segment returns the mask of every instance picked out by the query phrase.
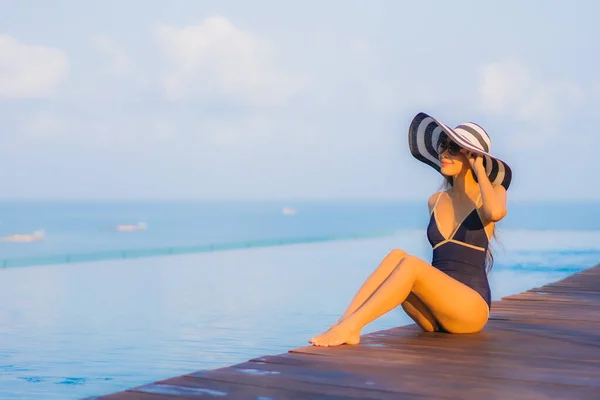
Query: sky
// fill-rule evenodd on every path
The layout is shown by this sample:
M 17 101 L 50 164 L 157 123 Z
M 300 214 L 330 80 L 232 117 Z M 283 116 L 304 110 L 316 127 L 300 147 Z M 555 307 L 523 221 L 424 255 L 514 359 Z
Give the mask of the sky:
M 592 1 L 356 1 L 342 0 L 290 2 L 264 0 L 174 1 L 141 0 L 89 2 L 62 0 L 0 0 L 0 115 L 1 199 L 395 199 L 424 200 L 441 185 L 442 176 L 410 155 L 406 135 L 412 117 L 422 110 L 453 127 L 468 120 L 481 124 L 492 136 L 492 153 L 508 163 L 514 172 L 509 200 L 600 200 L 597 158 L 600 116 L 600 50 L 598 46 L 600 5 Z

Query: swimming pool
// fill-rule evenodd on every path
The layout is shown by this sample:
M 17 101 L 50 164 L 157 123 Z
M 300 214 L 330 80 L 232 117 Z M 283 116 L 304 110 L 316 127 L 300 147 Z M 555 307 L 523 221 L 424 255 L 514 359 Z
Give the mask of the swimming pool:
M 358 287 L 387 251 L 396 246 L 425 257 L 430 254 L 422 232 L 410 230 L 390 237 L 361 240 L 235 250 L 209 253 L 8 269 L 0 270 L 0 391 L 1 399 L 73 399 L 109 393 L 188 372 L 228 365 L 266 354 L 277 354 L 306 344 L 307 339 L 324 329 L 339 316 Z M 491 281 L 494 299 L 555 280 L 595 264 L 600 257 L 593 240 L 600 238 L 574 232 L 516 231 L 503 234 L 504 250 L 498 251 Z M 399 310 L 391 312 L 368 326 L 363 333 L 410 323 L 408 318 Z

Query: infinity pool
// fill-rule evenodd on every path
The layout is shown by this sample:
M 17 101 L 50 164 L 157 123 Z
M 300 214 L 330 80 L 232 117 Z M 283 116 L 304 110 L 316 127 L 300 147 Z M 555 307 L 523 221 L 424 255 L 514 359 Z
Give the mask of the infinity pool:
M 140 259 L 6 269 L 0 271 L 0 399 L 73 399 L 109 393 L 188 372 L 228 365 L 266 354 L 277 354 L 306 344 L 307 339 L 324 329 L 339 316 L 361 283 L 387 252 L 401 243 L 409 251 L 425 257 L 429 254 L 421 233 L 409 232 L 395 237 L 254 249 Z M 548 240 L 545 232 L 536 243 L 527 232 L 530 245 L 526 246 L 515 236 L 496 257 L 497 264 L 491 276 L 494 299 L 553 281 L 595 264 L 600 253 L 594 249 L 570 249 L 544 245 Z M 402 310 L 391 312 L 367 327 L 365 332 L 411 323 Z

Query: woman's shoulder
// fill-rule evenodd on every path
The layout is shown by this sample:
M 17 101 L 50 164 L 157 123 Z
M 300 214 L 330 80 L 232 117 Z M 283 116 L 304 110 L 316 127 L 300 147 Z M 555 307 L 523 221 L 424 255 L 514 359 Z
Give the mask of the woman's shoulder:
M 430 211 L 432 210 L 438 200 L 438 198 L 446 191 L 438 191 L 431 195 L 428 200 L 428 206 Z

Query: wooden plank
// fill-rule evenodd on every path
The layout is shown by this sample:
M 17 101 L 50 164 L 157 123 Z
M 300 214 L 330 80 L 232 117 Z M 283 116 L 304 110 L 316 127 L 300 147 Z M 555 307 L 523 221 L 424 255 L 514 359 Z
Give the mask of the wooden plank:
M 523 334 L 523 341 L 530 340 L 537 340 L 543 336 L 549 339 L 555 339 L 561 342 L 561 345 L 567 343 L 577 343 L 596 347 L 600 342 L 600 332 L 597 331 L 584 324 L 576 325 L 569 325 L 551 324 L 540 322 L 489 321 L 487 326 L 485 332 L 511 331 L 519 334 Z
M 187 375 L 188 377 L 248 385 L 254 385 L 266 388 L 305 391 L 317 391 L 321 393 L 348 398 L 365 398 L 387 400 L 398 399 L 398 392 L 376 387 L 374 382 L 355 375 L 346 374 L 325 369 L 319 370 L 302 370 L 284 365 L 278 365 L 271 368 L 265 368 L 265 364 L 250 362 L 244 363 L 233 366 L 210 371 L 201 371 Z M 402 392 L 403 398 L 410 399 L 422 399 L 420 395 Z M 442 398 L 451 398 L 443 395 Z
M 536 301 L 532 301 L 531 298 L 527 299 L 510 299 L 513 301 L 504 301 L 492 303 L 492 310 L 493 310 L 499 307 L 513 307 L 536 308 L 541 309 L 545 308 L 548 310 L 559 309 L 580 309 L 585 312 L 600 305 L 600 297 L 597 301 L 591 300 L 588 296 L 577 299 L 572 298 L 570 299 L 565 299 L 561 301 L 555 301 L 551 298 L 544 299 L 539 295 L 535 295 L 539 299 Z M 588 306 L 589 308 L 580 306 Z
M 574 325 L 560 329 L 557 325 L 546 322 L 518 322 L 490 320 L 481 332 L 474 334 L 463 334 L 459 335 L 437 332 L 431 333 L 418 330 L 405 330 L 401 328 L 394 328 L 381 332 L 375 332 L 372 334 L 363 336 L 360 342 L 375 340 L 379 338 L 385 338 L 389 337 L 414 339 L 419 338 L 427 339 L 428 338 L 438 338 L 442 340 L 450 340 L 456 342 L 476 343 L 482 341 L 503 339 L 495 336 L 495 329 L 505 326 L 526 327 L 536 328 L 542 330 L 551 329 L 558 333 L 564 334 L 566 339 L 574 336 L 572 335 L 582 335 L 595 338 L 598 333 L 589 331 L 584 325 Z M 519 336 L 519 340 L 527 340 L 527 336 Z
M 155 400 L 164 399 L 165 397 L 157 394 L 141 393 L 128 390 L 121 392 L 107 395 L 103 396 L 93 397 L 89 397 L 83 400 L 101 400 L 99 399 L 106 400 Z
M 600 323 L 596 321 L 590 321 L 586 319 L 577 317 L 560 319 L 542 315 L 540 316 L 527 315 L 505 312 L 507 313 L 495 313 L 490 316 L 490 320 L 505 320 L 509 321 L 532 322 L 536 322 L 560 325 L 585 325 L 589 327 L 589 329 L 594 330 L 600 329 Z
M 412 347 L 383 345 L 378 347 L 355 346 L 345 346 L 335 350 L 317 347 L 307 347 L 291 350 L 296 353 L 323 355 L 323 354 L 341 356 L 367 357 L 384 361 L 392 361 L 404 357 L 412 360 L 416 357 L 427 356 L 431 362 L 437 358 L 469 359 L 473 362 L 486 362 L 486 360 L 508 360 L 514 362 L 518 362 L 524 358 L 532 358 L 560 364 L 566 360 L 571 360 L 575 356 L 583 363 L 591 367 L 600 365 L 597 355 L 581 352 L 576 353 L 558 350 L 548 351 L 544 348 L 522 353 L 511 352 L 507 349 L 500 349 L 496 351 L 491 351 L 480 348 L 479 352 L 467 353 L 462 350 L 447 348 L 441 346 L 428 348 L 424 346 L 416 348 Z
M 386 333 L 376 336 L 364 337 L 360 343 L 367 344 L 374 343 L 389 344 L 399 343 L 400 338 L 405 345 L 417 344 L 421 346 L 440 347 L 444 348 L 449 347 L 456 350 L 473 349 L 477 346 L 485 345 L 486 349 L 491 351 L 497 348 L 506 347 L 510 353 L 517 351 L 522 352 L 528 350 L 532 342 L 539 346 L 544 345 L 548 347 L 560 346 L 564 349 L 566 344 L 597 347 L 600 343 L 600 333 L 588 331 L 584 326 L 571 326 L 567 327 L 553 326 L 528 322 L 496 321 L 490 321 L 483 331 L 477 334 L 469 335 L 451 335 L 443 333 L 412 333 L 391 330 Z M 520 331 L 526 332 L 530 335 L 520 335 Z
M 588 296 L 595 299 L 600 295 L 594 288 L 587 288 L 582 285 L 564 286 L 557 285 L 555 286 L 549 286 L 538 288 L 533 288 L 526 291 L 525 293 L 555 293 L 559 293 L 565 295 L 583 295 Z
M 425 376 L 422 371 L 416 371 L 409 368 L 401 370 L 385 367 L 364 366 L 344 363 L 327 365 L 314 364 L 308 368 L 278 364 L 260 364 L 250 362 L 218 370 L 202 372 L 198 376 L 209 379 L 223 379 L 248 380 L 252 376 L 243 372 L 244 370 L 261 371 L 265 381 L 279 380 L 285 378 L 290 381 L 316 383 L 347 388 L 372 390 L 396 393 L 403 395 L 418 395 L 439 398 L 475 398 L 474 395 L 487 398 L 497 398 L 500 393 L 506 398 L 517 399 L 526 399 L 534 392 L 541 399 L 562 399 L 580 396 L 591 396 L 598 393 L 598 387 L 591 387 L 531 381 L 500 379 L 487 379 L 471 375 L 462 375 L 458 380 L 452 370 L 447 371 L 439 370 L 433 361 L 430 365 L 430 369 Z
M 549 363 L 547 361 L 526 359 L 508 360 L 491 359 L 474 355 L 462 358 L 450 357 L 436 357 L 434 365 L 431 358 L 424 355 L 417 357 L 400 357 L 393 360 L 372 359 L 368 357 L 356 357 L 347 355 L 340 357 L 325 353 L 320 356 L 309 355 L 300 353 L 289 353 L 284 355 L 261 357 L 250 361 L 271 364 L 282 364 L 309 368 L 315 365 L 328 365 L 332 364 L 349 365 L 361 365 L 371 368 L 389 368 L 400 372 L 406 370 L 419 371 L 428 376 L 432 369 L 452 372 L 458 375 L 468 374 L 474 376 L 490 378 L 512 379 L 587 386 L 600 388 L 600 365 L 590 366 L 571 361 L 561 365 Z M 485 368 L 473 368 L 473 365 L 483 366 Z
M 335 388 L 330 391 L 328 387 L 303 385 L 299 390 L 294 390 L 288 385 L 280 387 L 272 387 L 261 385 L 260 380 L 255 380 L 249 385 L 241 384 L 237 381 L 221 381 L 189 376 L 182 376 L 143 386 L 133 391 L 143 393 L 153 393 L 163 395 L 174 396 L 179 399 L 185 397 L 197 399 L 209 397 L 213 398 L 242 399 L 277 399 L 281 398 L 290 399 L 340 400 L 345 399 L 360 399 L 363 394 L 351 393 L 343 388 Z M 378 399 L 392 399 L 391 394 L 384 394 Z
M 448 340 L 437 338 L 424 338 L 416 340 L 400 340 L 380 338 L 379 342 L 372 342 L 366 341 L 360 346 L 367 349 L 374 348 L 394 350 L 409 352 L 436 352 L 443 351 L 449 354 L 471 353 L 475 352 L 489 356 L 500 356 L 504 353 L 512 357 L 515 353 L 526 356 L 536 356 L 543 349 L 550 347 L 559 347 L 555 350 L 544 352 L 546 357 L 563 358 L 568 358 L 580 353 L 581 357 L 585 357 L 591 353 L 600 351 L 598 344 L 591 342 L 580 343 L 577 339 L 563 340 L 559 336 L 554 337 L 539 331 L 531 329 L 524 340 L 520 340 L 516 337 L 512 339 L 506 335 L 496 335 L 488 341 L 473 341 L 473 343 Z M 501 332 L 508 334 L 518 332 L 514 329 L 506 328 Z
M 589 298 L 589 296 L 568 296 L 538 293 L 521 293 L 521 294 L 509 296 L 502 298 L 502 301 L 506 302 L 515 301 L 522 301 L 544 303 L 551 305 L 555 303 L 582 306 L 598 307 L 598 303 L 600 303 L 600 296 L 595 300 Z

